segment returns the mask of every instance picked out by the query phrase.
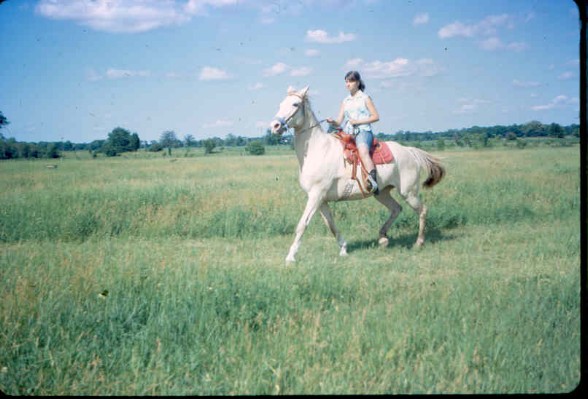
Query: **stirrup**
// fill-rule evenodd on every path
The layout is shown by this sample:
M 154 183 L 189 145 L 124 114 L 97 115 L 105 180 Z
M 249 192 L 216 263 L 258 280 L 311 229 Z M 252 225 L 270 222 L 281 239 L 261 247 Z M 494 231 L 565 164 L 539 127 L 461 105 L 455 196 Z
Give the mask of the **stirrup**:
M 374 193 L 376 195 L 380 194 L 379 193 L 379 189 L 376 181 L 368 174 L 367 177 L 367 188 L 370 193 Z

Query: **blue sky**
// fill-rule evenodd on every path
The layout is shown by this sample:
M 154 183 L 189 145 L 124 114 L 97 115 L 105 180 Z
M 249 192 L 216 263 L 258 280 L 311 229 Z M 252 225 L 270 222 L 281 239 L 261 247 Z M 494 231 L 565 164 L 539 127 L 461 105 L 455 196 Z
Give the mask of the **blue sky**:
M 139 134 L 142 140 L 157 140 L 164 131 L 173 130 L 180 139 L 189 133 L 197 139 L 232 134 L 250 137 L 263 136 L 289 85 L 299 88 L 309 85 L 313 109 L 319 118 L 336 117 L 341 100 L 348 94 L 344 84 L 344 73 L 353 69 L 360 71 L 381 118 L 374 128 L 376 132 L 394 133 L 400 130 L 437 131 L 475 126 L 521 124 L 534 120 L 565 125 L 579 123 L 579 23 L 577 7 L 572 0 L 287 0 L 8 0 L 0 5 L 0 110 L 11 123 L 0 132 L 21 141 L 70 141 L 78 143 L 107 138 L 108 133 L 119 126 Z

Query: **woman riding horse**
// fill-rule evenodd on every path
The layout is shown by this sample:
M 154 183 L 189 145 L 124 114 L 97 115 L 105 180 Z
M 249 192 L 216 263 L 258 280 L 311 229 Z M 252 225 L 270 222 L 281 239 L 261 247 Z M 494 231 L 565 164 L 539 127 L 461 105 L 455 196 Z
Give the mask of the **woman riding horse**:
M 339 114 L 336 120 L 329 118 L 326 121 L 338 128 L 345 118 L 347 122 L 344 130 L 348 133 L 354 135 L 356 144 L 361 161 L 369 172 L 368 177 L 368 191 L 376 195 L 379 193 L 376 176 L 376 169 L 370 155 L 370 150 L 373 140 L 373 134 L 371 124 L 379 121 L 379 115 L 371 98 L 364 93 L 365 85 L 357 71 L 350 71 L 345 76 L 345 83 L 350 94 L 342 101 Z

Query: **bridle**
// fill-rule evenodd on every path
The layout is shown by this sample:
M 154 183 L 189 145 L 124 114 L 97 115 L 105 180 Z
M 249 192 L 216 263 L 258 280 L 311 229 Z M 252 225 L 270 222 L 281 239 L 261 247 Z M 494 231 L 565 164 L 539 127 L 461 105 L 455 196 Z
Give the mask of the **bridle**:
M 286 130 L 290 129 L 288 123 L 300 110 L 301 107 L 302 109 L 303 114 L 306 112 L 305 108 L 305 104 L 306 98 L 297 93 L 293 92 L 288 94 L 288 96 L 295 96 L 301 99 L 301 106 L 296 109 L 289 117 L 285 118 L 281 117 L 276 119 L 283 127 Z M 315 127 L 319 125 L 327 119 L 324 119 L 311 126 L 301 131 L 296 132 L 296 134 L 300 134 Z
M 286 130 L 290 129 L 289 128 L 288 123 L 296 114 L 300 109 L 300 107 L 297 107 L 288 118 L 281 117 L 276 119 L 283 127 Z M 293 92 L 288 94 L 288 96 L 295 96 L 301 99 L 301 105 L 303 109 L 303 112 L 305 112 L 304 107 L 304 101 L 305 101 L 304 97 L 296 93 Z

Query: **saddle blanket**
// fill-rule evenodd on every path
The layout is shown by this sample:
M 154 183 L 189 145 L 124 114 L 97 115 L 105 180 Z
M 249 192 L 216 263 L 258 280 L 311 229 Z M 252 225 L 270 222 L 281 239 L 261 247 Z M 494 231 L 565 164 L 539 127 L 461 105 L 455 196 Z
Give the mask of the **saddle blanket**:
M 386 142 L 381 142 L 374 137 L 370 151 L 370 155 L 375 165 L 391 163 L 395 160 L 392 153 Z M 353 135 L 345 133 L 342 131 L 338 131 L 335 135 L 342 143 L 344 150 L 344 155 L 348 162 L 351 163 L 356 159 L 357 149 Z

